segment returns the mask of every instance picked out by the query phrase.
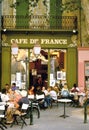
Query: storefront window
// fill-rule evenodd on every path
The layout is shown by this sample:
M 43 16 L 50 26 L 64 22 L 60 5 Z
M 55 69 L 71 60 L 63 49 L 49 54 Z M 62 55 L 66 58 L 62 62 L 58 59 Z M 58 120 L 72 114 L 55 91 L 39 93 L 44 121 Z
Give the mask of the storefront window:
M 11 83 L 14 82 L 15 82 L 17 87 L 19 88 L 17 89 L 25 89 L 26 85 L 26 63 L 24 61 L 27 56 L 28 58 L 28 50 L 26 49 L 19 49 L 19 51 L 17 57 L 14 57 L 12 54 L 11 61 Z
M 14 82 L 16 82 L 17 87 L 20 89 L 25 89 L 26 87 L 26 83 L 28 79 L 28 82 L 28 88 L 33 85 L 36 85 L 37 83 L 37 81 L 40 77 L 42 80 L 42 86 L 48 87 L 48 83 L 50 86 L 54 86 L 57 82 L 58 86 L 61 82 L 63 85 L 66 81 L 66 50 L 64 49 L 50 49 L 48 54 L 48 49 L 41 49 L 40 55 L 36 56 L 34 55 L 33 50 L 34 49 L 30 49 L 30 55 L 28 63 L 28 67 L 26 69 L 26 63 L 24 61 L 27 56 L 28 58 L 28 49 L 19 49 L 19 52 L 17 58 L 12 55 L 11 60 L 11 83 Z M 49 66 L 49 82 L 48 79 L 48 64 Z M 26 74 L 26 70 L 28 74 L 26 75 Z M 28 78 L 26 81 L 26 76 Z M 48 58 L 49 56 L 49 60 Z
M 61 50 L 63 49 L 59 50 L 61 49 L 56 50 L 58 49 L 51 49 L 50 52 L 50 86 L 54 86 L 57 82 L 58 86 L 61 82 L 63 85 L 66 81 L 66 50 Z

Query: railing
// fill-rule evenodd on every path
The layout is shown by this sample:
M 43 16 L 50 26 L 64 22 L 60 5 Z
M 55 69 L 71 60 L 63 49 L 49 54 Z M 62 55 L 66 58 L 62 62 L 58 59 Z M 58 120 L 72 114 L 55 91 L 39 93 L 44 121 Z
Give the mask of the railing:
M 58 30 L 56 31 L 63 30 L 70 30 L 77 29 L 77 17 L 75 16 L 50 16 L 50 17 L 38 15 L 34 16 L 17 16 L 7 15 L 5 16 L 6 15 L 2 16 L 2 28 L 11 29 L 22 29 L 37 30 Z

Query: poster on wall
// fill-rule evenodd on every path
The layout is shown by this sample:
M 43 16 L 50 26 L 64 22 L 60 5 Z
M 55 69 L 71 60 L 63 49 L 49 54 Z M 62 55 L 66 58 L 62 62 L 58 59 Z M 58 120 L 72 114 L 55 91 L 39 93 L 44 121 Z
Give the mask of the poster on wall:
M 50 79 L 53 80 L 54 79 L 53 74 L 50 74 Z
M 63 75 L 62 71 L 57 71 L 57 80 L 62 80 L 63 79 Z
M 50 86 L 54 87 L 55 85 L 55 80 L 50 80 Z
M 66 80 L 66 72 L 62 72 L 62 76 L 63 80 Z

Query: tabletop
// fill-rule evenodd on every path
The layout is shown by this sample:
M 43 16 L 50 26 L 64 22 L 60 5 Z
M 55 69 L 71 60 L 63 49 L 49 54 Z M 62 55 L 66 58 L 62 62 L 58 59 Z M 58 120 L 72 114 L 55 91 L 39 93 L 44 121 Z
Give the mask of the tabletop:
M 60 102 L 64 102 L 64 103 L 73 101 L 70 99 L 59 99 L 56 101 Z

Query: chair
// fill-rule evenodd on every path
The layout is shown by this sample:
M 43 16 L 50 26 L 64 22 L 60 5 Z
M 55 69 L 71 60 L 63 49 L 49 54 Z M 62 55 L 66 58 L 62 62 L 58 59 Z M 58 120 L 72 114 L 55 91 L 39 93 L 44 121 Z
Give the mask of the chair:
M 16 111 L 13 115 L 14 120 L 13 121 L 13 122 L 10 127 L 12 127 L 16 122 L 16 124 L 21 123 L 21 127 L 22 129 L 24 125 L 27 125 L 26 121 L 25 121 L 27 113 L 28 107 L 29 109 L 29 104 L 27 104 L 23 103 L 21 108 L 20 112 L 17 113 Z
M 4 122 L 5 116 L 5 112 L 6 108 L 5 105 L 0 105 L 0 128 L 3 130 L 5 129 L 3 128 L 7 128 L 7 127 Z
M 43 100 L 45 97 L 45 95 L 43 94 L 40 95 L 36 94 L 36 99 L 39 100 Z
M 37 100 L 40 107 L 41 108 L 43 108 L 44 110 L 45 106 L 45 95 L 43 94 L 39 94 L 41 95 L 36 94 L 36 100 Z
M 58 98 L 54 97 L 56 98 L 52 98 L 51 103 L 51 109 L 53 106 L 53 104 L 56 104 L 58 108 Z
M 79 100 L 78 93 L 76 91 L 74 94 L 73 103 L 74 108 L 75 107 L 79 106 Z
M 34 111 L 38 112 L 37 113 L 38 118 L 40 118 L 40 109 L 39 104 L 37 100 L 37 98 L 36 100 L 34 95 L 28 95 L 29 103 L 29 113 L 30 111 L 31 113 L 31 101 L 32 103 L 32 113 Z M 30 113 L 26 116 L 28 117 L 27 118 L 31 117 L 29 115 Z

